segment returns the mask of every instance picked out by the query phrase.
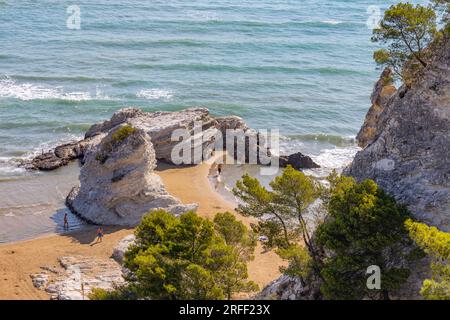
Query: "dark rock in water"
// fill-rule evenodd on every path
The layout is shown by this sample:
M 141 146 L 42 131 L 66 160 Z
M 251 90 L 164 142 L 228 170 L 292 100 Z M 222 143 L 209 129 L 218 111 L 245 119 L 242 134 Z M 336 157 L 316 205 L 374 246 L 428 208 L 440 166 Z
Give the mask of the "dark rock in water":
M 65 144 L 59 146 L 55 148 L 54 152 L 57 157 L 60 158 L 70 160 L 76 159 L 82 157 L 84 153 L 85 146 L 84 139 L 83 141 L 79 141 Z
M 86 148 L 96 139 L 92 138 L 82 140 L 78 141 L 74 141 L 58 146 L 54 150 L 47 152 L 43 153 L 30 160 L 22 162 L 21 166 L 28 169 L 46 171 L 50 171 L 66 165 L 71 161 L 75 159 L 83 159 Z
M 52 151 L 50 152 L 44 153 L 34 158 L 31 162 L 27 163 L 23 163 L 22 166 L 27 167 L 25 168 L 45 171 L 50 171 L 56 169 L 60 167 L 68 164 L 69 160 L 64 158 L 60 158 Z
M 290 164 L 295 170 L 305 169 L 320 168 L 320 166 L 313 161 L 310 157 L 302 154 L 303 153 L 297 152 L 299 153 L 295 153 L 288 156 L 280 156 L 279 159 L 279 166 L 282 167 L 286 167 Z

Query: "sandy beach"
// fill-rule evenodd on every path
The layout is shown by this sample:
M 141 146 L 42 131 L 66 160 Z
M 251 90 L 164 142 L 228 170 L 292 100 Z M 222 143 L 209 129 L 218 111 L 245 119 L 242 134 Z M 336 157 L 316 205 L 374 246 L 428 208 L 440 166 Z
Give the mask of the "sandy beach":
M 43 291 L 36 289 L 31 282 L 30 274 L 38 272 L 42 266 L 58 266 L 58 257 L 74 255 L 81 255 L 104 258 L 110 257 L 114 247 L 120 239 L 133 232 L 133 229 L 127 229 L 112 227 L 104 227 L 105 235 L 103 243 L 92 245 L 95 237 L 95 226 L 68 233 L 51 235 L 30 240 L 0 245 L 0 299 L 49 299 L 48 295 Z M 215 213 L 227 211 L 234 212 L 233 204 L 225 200 L 220 194 L 215 191 L 208 179 L 208 175 L 211 167 L 209 163 L 203 163 L 197 166 L 177 167 L 166 165 L 159 165 L 156 172 L 160 175 L 164 182 L 168 191 L 185 203 L 190 203 L 194 202 L 199 204 L 198 212 L 202 217 L 213 218 Z M 259 244 L 255 253 L 255 260 L 249 263 L 249 278 L 259 284 L 261 288 L 279 276 L 279 267 L 282 263 L 281 259 L 273 252 L 264 252 Z M 236 214 L 240 220 L 248 225 L 252 220 Z

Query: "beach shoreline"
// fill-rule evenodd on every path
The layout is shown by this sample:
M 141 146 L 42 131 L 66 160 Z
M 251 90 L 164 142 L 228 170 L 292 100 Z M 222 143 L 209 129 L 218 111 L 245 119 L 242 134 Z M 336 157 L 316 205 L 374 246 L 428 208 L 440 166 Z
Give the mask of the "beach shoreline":
M 48 266 L 55 267 L 59 266 L 58 259 L 63 256 L 81 255 L 102 258 L 110 258 L 114 248 L 121 239 L 133 232 L 134 228 L 104 227 L 105 235 L 103 243 L 94 245 L 96 226 L 86 226 L 82 229 L 60 234 L 42 235 L 32 239 L 0 244 L 0 300 L 11 299 L 49 299 L 49 295 L 33 286 L 30 275 L 42 271 L 42 267 Z M 169 193 L 178 198 L 184 203 L 199 203 L 197 213 L 203 217 L 212 219 L 217 212 L 229 211 L 233 213 L 248 226 L 254 219 L 241 216 L 235 212 L 233 203 L 226 200 L 214 189 L 209 178 L 211 167 L 218 155 L 207 162 L 194 166 L 186 166 L 180 167 L 160 163 L 155 171 L 162 179 Z M 284 262 L 273 252 L 265 252 L 259 243 L 255 252 L 255 259 L 248 264 L 249 278 L 257 283 L 262 288 L 280 275 L 279 268 Z

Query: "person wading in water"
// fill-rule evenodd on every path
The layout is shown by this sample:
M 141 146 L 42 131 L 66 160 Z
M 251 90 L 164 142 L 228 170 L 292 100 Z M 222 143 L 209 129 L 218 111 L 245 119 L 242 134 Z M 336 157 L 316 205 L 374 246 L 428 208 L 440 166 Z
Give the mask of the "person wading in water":
M 69 229 L 68 216 L 66 212 L 64 215 L 64 229 L 67 230 Z

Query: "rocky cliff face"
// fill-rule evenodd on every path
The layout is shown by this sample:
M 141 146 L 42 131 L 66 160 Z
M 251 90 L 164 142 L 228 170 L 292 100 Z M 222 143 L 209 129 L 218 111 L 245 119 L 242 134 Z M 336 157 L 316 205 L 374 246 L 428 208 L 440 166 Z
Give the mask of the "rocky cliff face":
M 417 218 L 446 231 L 450 231 L 450 44 L 448 37 L 440 50 L 432 61 L 409 88 L 402 87 L 382 103 L 373 103 L 382 106 L 377 112 L 370 110 L 363 128 L 358 136 L 359 143 L 366 148 L 356 154 L 354 161 L 344 172 L 360 180 L 368 178 L 373 179 L 383 188 L 396 197 L 398 201 L 408 205 Z
M 389 100 L 395 93 L 397 91 L 395 87 L 389 83 L 392 73 L 391 69 L 386 68 L 382 73 L 379 80 L 375 84 L 373 92 L 371 96 L 371 101 L 372 105 L 367 114 L 364 123 L 359 132 L 356 138 L 360 147 L 365 148 L 368 144 L 372 143 L 378 134 L 380 125 L 379 120 L 380 116 L 384 111 Z
M 148 134 L 152 141 L 155 152 L 156 159 L 165 162 L 172 163 L 171 155 L 172 149 L 180 142 L 176 141 L 172 141 L 172 133 L 178 129 L 184 130 L 190 134 L 192 147 L 197 146 L 202 146 L 204 150 L 212 150 L 215 143 L 215 137 L 220 128 L 217 122 L 209 113 L 208 109 L 204 108 L 192 108 L 176 112 L 156 112 L 148 113 L 136 108 L 125 108 L 115 113 L 111 119 L 94 125 L 89 129 L 85 136 L 88 139 L 98 134 L 108 132 L 113 128 L 121 124 L 128 124 L 135 128 L 141 129 Z
M 144 214 L 154 209 L 164 209 L 175 214 L 180 214 L 187 211 L 196 209 L 196 205 L 184 205 L 177 199 L 168 194 L 160 178 L 153 171 L 156 165 L 155 152 L 149 136 L 141 129 L 136 129 L 124 124 L 115 127 L 107 134 L 96 135 L 96 137 L 103 137 L 98 144 L 90 146 L 85 155 L 85 162 L 80 173 L 80 186 L 74 188 L 67 198 L 66 203 L 71 210 L 86 220 L 97 224 L 134 226 L 138 224 Z

